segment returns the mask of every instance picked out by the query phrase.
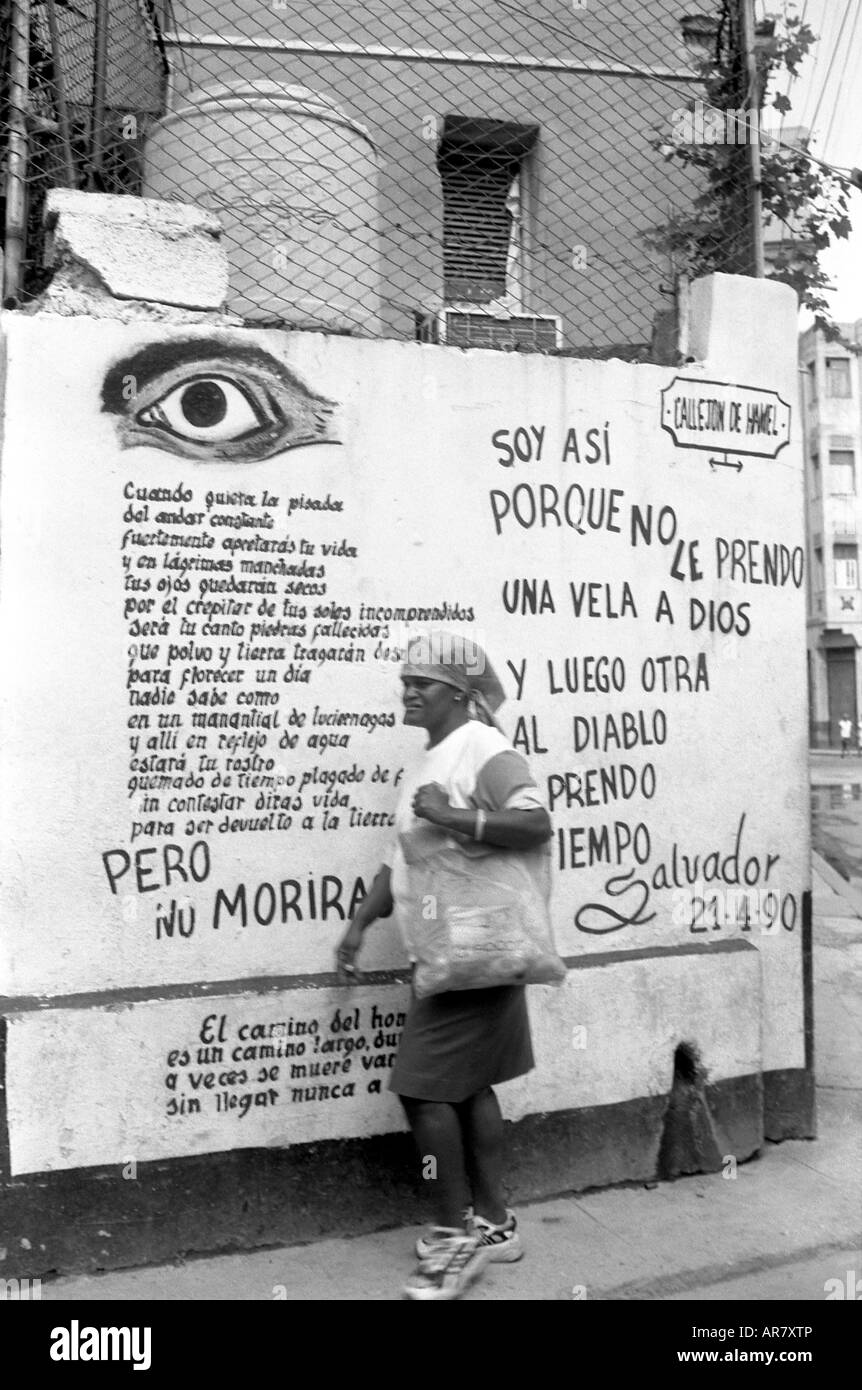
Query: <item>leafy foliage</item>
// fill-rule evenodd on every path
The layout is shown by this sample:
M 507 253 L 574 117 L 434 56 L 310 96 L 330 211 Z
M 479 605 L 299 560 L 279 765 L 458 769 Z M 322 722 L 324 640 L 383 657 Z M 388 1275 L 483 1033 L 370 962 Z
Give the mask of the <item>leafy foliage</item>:
M 817 37 L 794 11 L 759 26 L 756 48 L 757 91 L 751 95 L 737 0 L 723 0 L 710 52 L 696 66 L 703 88 L 703 106 L 721 128 L 716 144 L 704 139 L 668 145 L 666 135 L 652 142 L 666 157 L 694 175 L 698 189 L 685 213 L 675 208 L 664 225 L 648 237 L 654 248 L 670 253 L 675 269 L 694 277 L 717 271 L 752 273 L 750 245 L 750 157 L 745 141 L 755 135 L 731 114 L 753 106 L 761 146 L 761 193 L 764 221 L 780 224 L 782 237 L 771 258 L 766 276 L 790 285 L 828 338 L 839 336 L 824 294 L 830 283 L 819 262 L 819 253 L 835 239 L 847 238 L 852 226 L 848 215 L 850 179 L 827 169 L 809 154 L 810 138 L 804 137 L 800 145 L 784 145 L 762 118 L 763 97 L 769 78 L 782 68 L 794 77 Z M 787 95 L 776 93 L 769 107 L 785 119 L 792 107 Z M 725 143 L 726 136 L 740 143 Z

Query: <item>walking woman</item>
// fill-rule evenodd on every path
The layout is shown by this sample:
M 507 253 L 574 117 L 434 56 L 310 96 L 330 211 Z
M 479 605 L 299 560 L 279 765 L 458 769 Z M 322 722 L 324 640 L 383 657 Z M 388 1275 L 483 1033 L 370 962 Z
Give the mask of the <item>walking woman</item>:
M 412 1000 L 389 1085 L 402 1101 L 425 1171 L 433 1173 L 437 1221 L 417 1243 L 419 1265 L 403 1290 L 406 1297 L 419 1300 L 455 1299 L 489 1261 L 515 1261 L 523 1254 L 516 1218 L 505 1206 L 503 1186 L 503 1121 L 493 1086 L 529 1072 L 534 1064 L 524 986 L 506 986 L 446 992 Z M 396 813 L 396 842 L 338 946 L 336 964 L 341 983 L 356 983 L 356 957 L 365 931 L 375 919 L 393 911 L 417 913 L 415 894 L 411 894 L 411 868 L 427 851 L 429 835 L 461 849 L 466 861 L 477 841 L 516 854 L 535 850 L 551 837 L 551 825 L 527 763 L 493 723 L 493 714 L 506 696 L 483 652 L 471 643 L 468 660 L 463 641 L 443 633 L 411 641 L 401 675 L 405 724 L 428 731 L 426 751 L 406 779 Z

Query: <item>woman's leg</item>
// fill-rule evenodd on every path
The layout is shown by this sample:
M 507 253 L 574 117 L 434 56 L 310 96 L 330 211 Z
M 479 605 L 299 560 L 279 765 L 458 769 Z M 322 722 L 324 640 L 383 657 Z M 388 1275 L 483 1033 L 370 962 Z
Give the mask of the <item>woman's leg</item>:
M 423 1175 L 432 1185 L 437 1222 L 442 1226 L 464 1228 L 464 1211 L 470 1201 L 469 1183 L 465 1166 L 461 1127 L 455 1107 L 449 1103 L 419 1100 L 400 1096 L 419 1152 Z
M 461 1124 L 466 1165 L 472 1188 L 474 1210 L 476 1214 L 495 1224 L 502 1224 L 507 1219 L 503 1190 L 503 1120 L 495 1092 L 488 1086 L 456 1107 Z

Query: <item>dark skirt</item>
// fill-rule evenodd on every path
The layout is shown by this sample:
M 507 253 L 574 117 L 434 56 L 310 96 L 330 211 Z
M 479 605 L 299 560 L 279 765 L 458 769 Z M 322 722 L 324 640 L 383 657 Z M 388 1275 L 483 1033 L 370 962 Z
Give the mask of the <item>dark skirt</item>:
M 420 999 L 413 996 L 390 1080 L 390 1089 L 407 1098 L 458 1103 L 488 1087 L 530 1072 L 534 1062 L 524 986 L 505 986 L 492 988 L 448 992 Z

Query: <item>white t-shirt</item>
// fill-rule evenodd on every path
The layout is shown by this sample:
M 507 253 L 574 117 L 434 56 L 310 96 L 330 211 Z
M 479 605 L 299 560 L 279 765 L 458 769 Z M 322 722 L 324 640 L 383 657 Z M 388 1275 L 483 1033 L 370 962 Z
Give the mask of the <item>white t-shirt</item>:
M 843 719 L 839 721 L 839 731 L 841 739 L 848 739 L 852 736 L 853 728 L 852 721 L 848 719 Z

